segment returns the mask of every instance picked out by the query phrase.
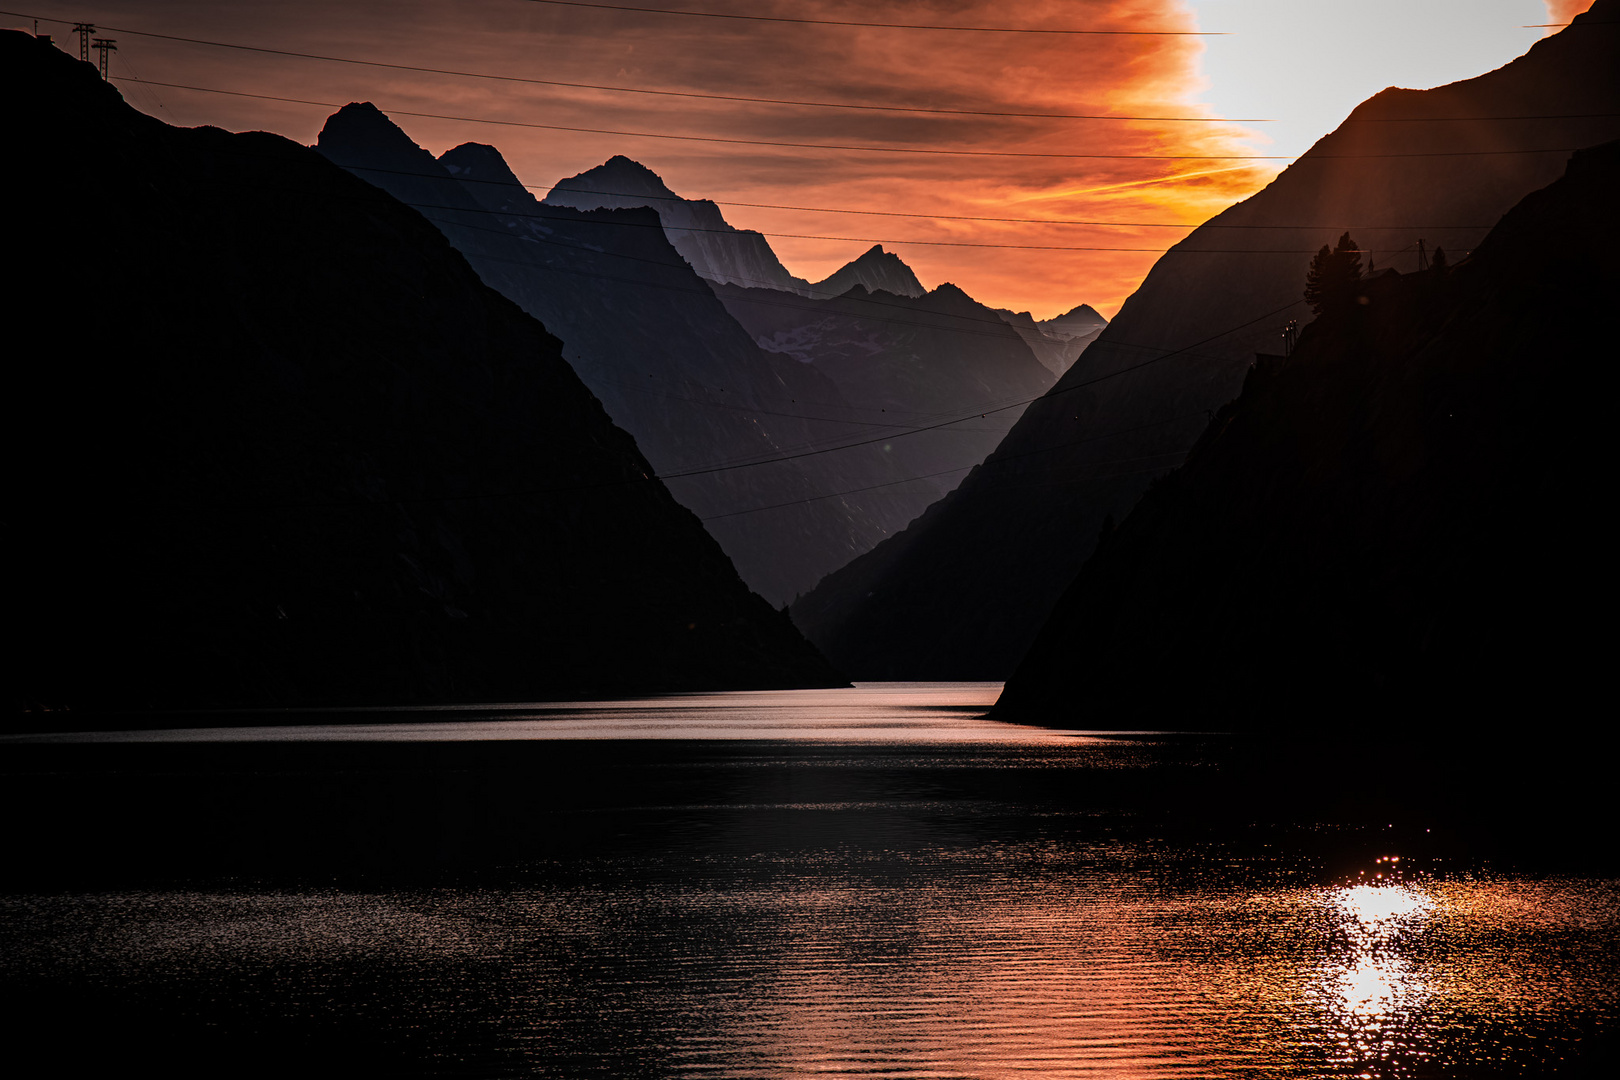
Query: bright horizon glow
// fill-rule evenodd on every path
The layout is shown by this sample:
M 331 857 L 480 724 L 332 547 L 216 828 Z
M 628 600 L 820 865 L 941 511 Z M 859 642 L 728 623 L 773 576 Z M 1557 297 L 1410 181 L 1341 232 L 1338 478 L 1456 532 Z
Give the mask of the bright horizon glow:
M 984 303 L 1049 317 L 1085 302 L 1111 317 L 1161 253 L 1201 221 L 1266 184 L 1283 163 L 961 157 L 688 143 L 403 116 L 407 110 L 528 123 L 791 141 L 1074 154 L 1297 154 L 1337 124 L 1356 103 L 1390 83 L 1423 88 L 1483 73 L 1515 58 L 1546 32 L 1525 25 L 1568 20 L 1591 0 L 1376 0 L 1302 3 L 1297 0 L 1032 0 L 1015 11 L 984 0 L 936 0 L 876 6 L 851 0 L 714 0 L 694 8 L 882 21 L 1227 31 L 1230 37 L 1076 37 L 939 33 L 703 20 L 487 0 L 412 5 L 253 0 L 229 4 L 40 0 L 27 7 L 66 50 L 77 51 L 68 27 L 85 19 L 120 41 L 111 70 L 134 107 L 177 125 L 269 130 L 309 145 L 332 108 L 142 85 L 132 79 L 332 102 L 372 100 L 434 154 L 469 140 L 497 145 L 522 180 L 543 190 L 620 152 L 650 167 L 684 198 L 885 212 L 1169 223 L 1175 227 L 1115 228 L 863 216 L 722 205 L 731 224 L 772 234 L 771 243 L 790 271 L 819 280 L 875 242 L 900 255 L 929 288 L 951 281 Z M 1015 119 L 809 109 L 533 86 L 242 52 L 131 35 L 128 29 L 421 66 L 600 84 L 751 96 L 960 109 L 1141 115 L 1276 117 L 1271 125 Z M 932 246 L 921 242 L 1140 250 L 1057 250 Z

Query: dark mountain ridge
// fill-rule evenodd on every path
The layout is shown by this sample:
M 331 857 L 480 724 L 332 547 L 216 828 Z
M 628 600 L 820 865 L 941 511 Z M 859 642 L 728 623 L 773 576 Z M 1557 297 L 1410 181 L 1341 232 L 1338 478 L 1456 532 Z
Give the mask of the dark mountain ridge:
M 487 286 L 422 215 L 308 150 L 272 134 L 175 129 L 131 109 L 93 68 L 22 32 L 0 32 L 5 143 L 19 159 L 50 166 L 6 171 L 6 205 L 31 208 L 8 228 L 7 259 L 20 273 L 8 290 L 19 468 L 13 705 L 71 709 L 68 723 L 83 724 L 87 710 L 513 700 L 632 691 L 837 684 L 836 675 L 782 616 L 749 590 L 698 521 L 671 498 L 627 434 L 613 426 L 543 327 Z M 24 326 L 44 331 L 33 346 L 20 342 Z
M 1291 357 L 1261 357 L 1236 400 L 1219 411 L 1184 466 L 1158 482 L 1097 549 L 1063 597 L 996 707 L 996 716 L 1028 722 L 1077 727 L 1315 725 L 1330 717 L 1471 728 L 1516 706 L 1542 712 L 1587 701 L 1605 671 L 1592 613 L 1607 609 L 1606 509 L 1601 500 L 1612 455 L 1601 400 L 1588 392 L 1595 362 L 1613 351 L 1609 309 L 1620 282 L 1614 251 L 1620 240 L 1620 142 L 1574 156 L 1565 178 L 1519 203 L 1460 266 L 1364 282 L 1365 305 L 1327 313 L 1306 327 Z
M 1178 464 L 1207 425 L 1210 413 L 1237 394 L 1253 352 L 1277 349 L 1285 322 L 1302 317 L 1301 286 L 1312 252 L 1348 229 L 1379 265 L 1411 269 L 1419 238 L 1459 255 L 1474 247 L 1494 222 L 1520 199 L 1557 178 L 1568 153 L 1518 152 L 1526 149 L 1592 146 L 1620 136 L 1620 0 L 1600 0 L 1570 28 L 1539 42 L 1524 56 L 1484 76 L 1430 90 L 1386 90 L 1363 105 L 1261 192 L 1217 216 L 1160 259 L 1114 320 L 1046 395 L 1027 409 L 993 455 L 927 516 L 834 574 L 792 606 L 795 622 L 856 678 L 1001 678 L 1009 675 L 1094 544 L 1105 520 L 1124 516 L 1152 477 Z
M 700 516 L 749 584 L 773 603 L 782 603 L 909 521 L 912 513 L 877 494 L 836 498 L 825 495 L 903 477 L 878 448 L 864 447 L 783 461 L 798 451 L 838 445 L 869 430 L 868 416 L 816 369 L 759 348 L 665 236 L 656 213 L 645 206 L 585 210 L 541 203 L 518 181 L 494 147 L 467 143 L 435 159 L 371 105 L 350 105 L 329 118 L 317 147 L 323 154 L 414 207 L 443 232 L 486 281 L 563 338 L 566 357 L 616 421 L 634 436 L 676 498 Z

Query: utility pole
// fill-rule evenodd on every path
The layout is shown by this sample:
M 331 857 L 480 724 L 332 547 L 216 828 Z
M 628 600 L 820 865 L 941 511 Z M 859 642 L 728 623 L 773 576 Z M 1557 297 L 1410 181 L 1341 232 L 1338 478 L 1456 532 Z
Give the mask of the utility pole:
M 1425 241 L 1421 238 L 1417 241 L 1418 255 L 1418 271 L 1428 270 L 1429 264 L 1425 248 Z
M 1289 357 L 1293 352 L 1297 338 L 1298 323 L 1294 320 L 1289 320 L 1285 326 L 1283 334 L 1284 344 L 1284 356 Z
M 100 52 L 99 62 L 100 74 L 104 81 L 108 80 L 108 53 L 117 49 L 115 39 L 101 39 L 97 38 L 91 44 Z
M 93 24 L 85 23 L 75 23 L 72 32 L 78 34 L 80 38 L 80 45 L 81 61 L 89 63 L 90 36 L 96 32 Z

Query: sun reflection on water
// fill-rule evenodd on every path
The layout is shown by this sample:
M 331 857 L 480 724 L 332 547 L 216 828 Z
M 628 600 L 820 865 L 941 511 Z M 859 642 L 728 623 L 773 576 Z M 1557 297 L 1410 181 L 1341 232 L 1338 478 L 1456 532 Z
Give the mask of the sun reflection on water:
M 1333 944 L 1325 953 L 1315 980 L 1315 994 L 1324 1050 L 1343 1067 L 1385 1059 L 1406 1028 L 1418 1023 L 1420 1013 L 1436 989 L 1427 982 L 1421 962 L 1419 937 L 1440 909 L 1434 896 L 1420 886 L 1396 881 L 1383 884 L 1359 884 L 1330 889 L 1321 897 Z
M 1410 927 L 1412 922 L 1431 914 L 1435 906 L 1433 899 L 1412 885 L 1394 884 L 1377 886 L 1358 884 L 1337 891 L 1333 901 L 1340 912 L 1353 919 L 1364 935 L 1388 936 Z

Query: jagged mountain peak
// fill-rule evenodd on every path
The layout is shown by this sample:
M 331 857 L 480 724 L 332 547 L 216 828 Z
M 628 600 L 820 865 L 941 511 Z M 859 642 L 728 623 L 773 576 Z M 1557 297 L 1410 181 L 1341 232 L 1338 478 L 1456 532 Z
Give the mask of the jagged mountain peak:
M 1107 321 L 1104 317 L 1088 304 L 1081 303 L 1065 313 L 1045 321 L 1050 324 L 1073 321 L 1078 322 L 1082 320 L 1090 324 L 1101 324 Z
M 578 205 L 577 196 L 582 195 L 602 196 L 606 198 L 634 197 L 673 200 L 679 198 L 652 169 L 623 155 L 614 155 L 601 165 L 559 181 L 547 197 L 547 201 L 555 201 L 554 197 L 560 192 L 570 192 L 569 205 Z
M 1066 337 L 1094 333 L 1107 325 L 1107 320 L 1087 304 L 1082 303 L 1069 311 L 1038 324 L 1044 332 L 1061 337 Z
M 882 291 L 901 296 L 920 297 L 928 294 L 909 266 L 895 254 L 884 251 L 882 244 L 875 244 L 860 256 L 841 267 L 827 278 L 811 286 L 814 296 L 841 296 L 857 283 L 874 292 Z
M 411 143 L 409 137 L 381 110 L 371 102 L 350 102 L 328 117 L 317 139 L 316 149 L 331 145 L 334 140 L 351 143 L 364 142 L 369 144 L 391 146 L 401 143 Z
M 497 148 L 487 144 L 467 142 L 446 151 L 437 159 L 452 175 L 462 179 L 470 178 L 522 186 L 519 180 Z

